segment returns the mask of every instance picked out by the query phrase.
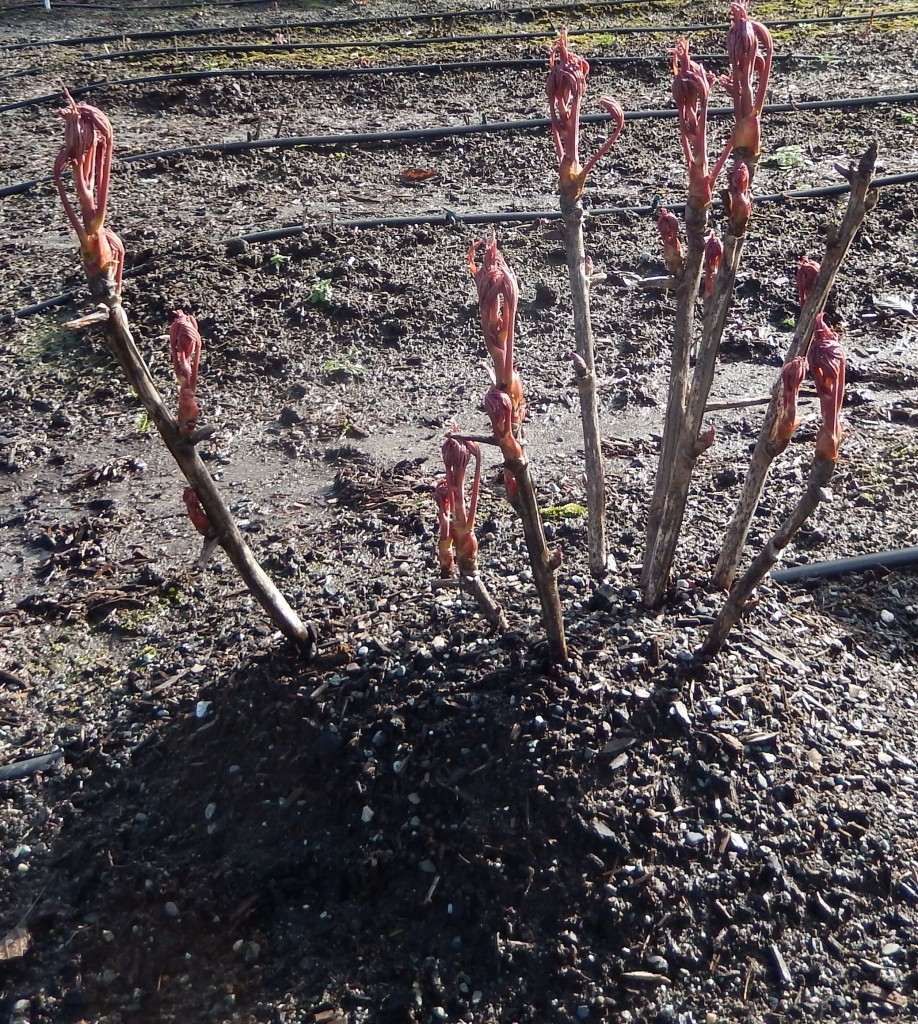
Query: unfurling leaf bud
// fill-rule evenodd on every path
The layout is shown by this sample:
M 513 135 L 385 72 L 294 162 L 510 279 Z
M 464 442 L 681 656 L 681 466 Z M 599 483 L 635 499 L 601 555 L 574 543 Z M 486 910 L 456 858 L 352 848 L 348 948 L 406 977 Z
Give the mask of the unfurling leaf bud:
M 725 196 L 729 219 L 730 233 L 737 237 L 744 236 L 751 214 L 751 198 L 749 190 L 750 182 L 748 166 L 742 162 L 734 163 L 729 175 L 728 186 Z
M 192 435 L 196 429 L 199 413 L 196 397 L 196 391 L 202 343 L 195 317 L 180 310 L 173 313 L 175 318 L 171 326 L 169 335 L 172 364 L 179 387 L 177 418 L 180 429 L 188 436 Z
M 664 262 L 671 276 L 677 279 L 681 278 L 684 270 L 684 260 L 679 235 L 679 222 L 675 215 L 666 208 L 662 208 L 658 216 L 657 226 L 663 245 L 663 256 Z
M 801 260 L 796 273 L 796 286 L 801 306 L 805 304 L 818 276 L 820 269 L 820 264 L 805 255 Z
M 509 385 L 513 370 L 513 343 L 519 292 L 516 278 L 498 247 L 496 234 L 492 232 L 487 242 L 477 241 L 472 243 L 468 256 L 469 267 L 477 290 L 482 331 L 487 349 L 493 364 L 496 384 L 506 389 Z M 481 265 L 475 263 L 476 251 L 483 246 Z
M 438 511 L 438 522 L 439 532 L 437 546 L 438 561 L 442 578 L 449 578 L 453 574 L 455 567 L 455 560 L 453 552 L 453 543 L 451 517 L 451 506 L 449 486 L 445 479 L 440 479 L 434 489 L 433 495 Z
M 837 461 L 841 437 L 840 411 L 843 403 L 845 380 L 845 355 L 838 336 L 826 325 L 822 314 L 817 314 L 813 336 L 808 352 L 809 369 L 819 398 L 822 421 L 816 440 L 816 457 Z
M 797 405 L 800 387 L 804 378 L 806 369 L 806 360 L 801 355 L 792 359 L 783 366 L 781 377 L 781 388 L 776 417 L 771 436 L 773 441 L 789 442 L 798 425 Z
M 513 412 L 510 396 L 496 387 L 492 387 L 485 395 L 484 404 L 485 411 L 491 422 L 494 438 L 506 460 L 522 458 L 522 448 L 519 442 L 513 434 Z
M 212 537 L 212 530 L 210 521 L 194 488 L 189 486 L 184 489 L 182 496 L 190 519 L 197 530 L 204 537 Z
M 756 160 L 760 152 L 760 119 L 766 95 L 773 55 L 773 45 L 771 37 L 764 25 L 748 18 L 748 0 L 736 0 L 731 6 L 731 23 L 726 42 L 731 65 L 730 73 L 719 80 L 733 99 L 735 124 L 732 139 L 734 152 L 747 159 Z
M 729 152 L 729 146 L 720 156 L 712 172 L 708 173 L 706 129 L 710 88 L 716 78 L 701 65 L 690 57 L 688 42 L 683 36 L 674 49 L 672 62 L 673 78 L 672 93 L 679 119 L 680 137 L 689 177 L 689 197 L 704 208 L 710 204 L 713 192 L 713 184 Z
M 68 106 L 58 111 L 64 122 L 64 143 L 55 161 L 53 170 L 55 181 L 65 213 L 78 237 L 85 271 L 91 284 L 103 275 L 112 274 L 108 282 L 117 297 L 120 293 L 125 249 L 120 240 L 105 224 L 113 148 L 113 136 L 111 124 L 105 114 L 89 104 L 75 102 L 68 92 L 63 90 Z M 64 177 L 66 170 L 71 171 L 79 212 L 74 208 L 67 194 Z
M 700 455 L 714 444 L 716 437 L 716 430 L 714 424 L 710 423 L 703 431 L 701 431 L 696 439 L 694 447 L 694 453 L 696 457 Z
M 493 363 L 495 385 L 509 395 L 511 401 L 514 436 L 520 433 L 526 410 L 521 381 L 514 365 L 514 334 L 519 291 L 515 276 L 498 248 L 496 236 L 493 232 L 487 243 L 474 242 L 469 250 L 468 261 L 478 294 L 482 329 L 486 346 Z M 476 265 L 475 253 L 482 244 L 484 248 L 481 265 Z
M 448 510 L 452 518 L 450 534 L 460 572 L 476 573 L 478 542 L 474 530 L 480 484 L 481 457 L 479 446 L 474 442 L 448 437 L 443 441 L 442 454 L 446 471 L 446 484 L 448 500 Z M 471 457 L 475 459 L 475 470 L 468 506 L 466 502 L 465 491 L 466 471 Z M 441 558 L 441 572 L 445 564 Z
M 704 253 L 704 293 L 707 298 L 713 293 L 714 282 L 723 256 L 723 246 L 719 238 L 713 232 L 707 237 Z
M 624 125 L 624 114 L 616 101 L 607 97 L 600 98 L 600 108 L 612 116 L 616 127 L 597 152 L 581 169 L 579 158 L 579 122 L 581 102 L 585 93 L 590 68 L 588 63 L 567 46 L 567 34 L 566 29 L 549 51 L 549 70 L 546 87 L 553 136 L 559 167 L 561 195 L 573 202 L 582 192 L 586 175 L 615 142 Z
M 568 48 L 566 29 L 549 51 L 549 70 L 546 87 L 552 131 L 560 171 L 562 191 L 566 190 L 578 194 L 581 189 L 579 155 L 579 127 L 580 105 L 586 90 L 586 81 L 590 70 L 588 62 Z

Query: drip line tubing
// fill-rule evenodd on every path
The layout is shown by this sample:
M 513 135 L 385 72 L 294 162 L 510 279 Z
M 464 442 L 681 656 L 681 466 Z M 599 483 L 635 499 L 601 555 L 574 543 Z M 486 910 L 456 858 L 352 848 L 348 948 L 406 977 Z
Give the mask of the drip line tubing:
M 521 7 L 502 9 L 469 9 L 446 12 L 420 12 L 410 15 L 383 15 L 376 17 L 370 15 L 340 19 L 290 21 L 234 26 L 197 26 L 175 29 L 150 30 L 136 33 L 124 33 L 31 41 L 0 45 L 0 51 L 53 46 L 73 46 L 117 42 L 128 36 L 133 39 L 162 39 L 180 36 L 199 36 L 234 33 L 263 32 L 296 28 L 331 30 L 381 24 L 409 24 L 414 22 L 443 21 L 507 16 L 534 15 L 542 12 L 565 13 L 585 9 L 629 6 L 639 3 L 646 5 L 671 2 L 671 0 L 592 0 L 592 2 L 565 4 L 541 4 L 536 7 Z M 180 5 L 199 9 L 201 4 Z
M 449 61 L 432 64 L 414 64 L 362 67 L 358 66 L 337 68 L 250 68 L 173 72 L 145 76 L 102 80 L 68 90 L 75 99 L 100 89 L 147 84 L 158 84 L 171 81 L 192 82 L 221 77 L 242 78 L 270 78 L 283 77 L 306 78 L 343 78 L 370 75 L 428 74 L 433 75 L 457 71 L 478 72 L 504 69 L 517 70 L 547 68 L 545 58 L 519 58 L 505 60 Z M 638 63 L 661 63 L 671 65 L 671 56 L 662 54 L 615 56 L 591 58 L 592 67 L 611 67 L 628 66 Z M 57 92 L 0 105 L 0 113 L 44 104 L 64 102 L 63 93 Z M 775 55 L 774 60 L 827 61 L 826 55 L 792 53 Z M 708 65 L 728 62 L 727 54 L 695 54 L 692 58 Z
M 450 137 L 505 133 L 546 128 L 551 124 L 549 118 L 535 118 L 526 120 L 465 125 L 456 125 L 414 129 L 394 129 L 389 131 L 284 137 L 198 144 L 119 157 L 119 163 L 128 164 L 205 153 L 238 153 L 261 149 L 316 148 L 327 146 L 358 145 L 443 139 Z M 870 96 L 828 100 L 803 101 L 796 103 L 767 104 L 762 113 L 783 113 L 807 110 L 847 109 L 918 102 L 918 92 L 893 95 Z M 675 108 L 629 111 L 625 113 L 625 121 L 672 119 L 678 117 Z M 39 185 L 54 181 L 50 176 L 0 188 L 0 198 L 23 193 Z M 604 123 L 611 119 L 606 113 L 581 116 L 581 123 Z M 712 117 L 733 116 L 733 107 L 709 108 L 708 115 Z
M 463 214 L 446 211 L 441 214 L 379 218 L 362 218 L 334 221 L 337 227 L 356 230 L 434 226 L 483 225 L 559 220 L 562 216 L 559 210 L 489 212 Z M 299 223 L 233 237 L 216 243 L 220 247 L 241 242 L 252 243 L 264 243 L 294 237 L 311 228 L 328 225 L 324 223 L 308 225 Z M 841 185 L 753 196 L 753 203 L 775 202 L 843 195 L 851 189 L 847 183 Z M 75 301 L 86 293 L 80 290 L 56 296 L 22 309 L 0 315 L 0 323 L 6 323 Z M 629 214 L 650 215 L 655 212 L 656 206 L 626 206 L 588 209 L 587 216 L 594 219 Z M 874 179 L 873 186 L 877 188 L 908 184 L 918 181 L 918 172 Z M 684 211 L 684 204 L 668 204 L 667 208 L 675 212 Z M 714 201 L 715 208 L 723 204 L 718 200 Z
M 539 221 L 553 221 L 561 219 L 562 215 L 557 209 L 464 214 L 448 211 L 438 214 L 381 218 L 368 218 L 334 221 L 337 227 L 355 229 L 396 228 L 428 226 L 471 225 L 486 225 L 506 223 L 529 223 Z M 754 204 L 840 196 L 851 190 L 848 184 L 796 190 L 752 196 Z M 312 227 L 328 225 L 324 222 L 309 225 L 293 224 L 225 239 L 220 245 L 227 245 L 243 241 L 249 243 L 264 243 L 297 236 Z M 624 214 L 651 215 L 657 210 L 656 206 L 628 206 L 591 208 L 586 210 L 587 218 L 594 219 L 619 216 Z M 877 188 L 911 184 L 918 181 L 918 172 L 873 179 L 873 186 Z M 667 204 L 667 209 L 682 213 L 686 204 Z M 724 204 L 719 200 L 714 200 L 713 207 L 718 208 Z
M 317 41 L 290 43 L 219 44 L 183 47 L 165 47 L 115 51 L 83 57 L 85 62 L 99 62 L 130 58 L 202 53 L 285 53 L 316 50 L 413 48 L 448 44 L 521 42 L 555 37 L 558 32 L 551 30 L 529 32 L 440 36 L 414 38 Z M 568 30 L 570 38 L 603 34 L 630 35 L 683 35 L 690 32 L 725 31 L 730 27 L 726 23 L 673 26 L 600 26 L 590 29 Z M 820 17 L 769 21 L 767 27 L 778 28 L 802 25 L 839 24 L 918 16 L 918 10 L 844 16 Z
M 276 0 L 210 0 L 205 4 L 199 3 L 159 4 L 142 4 L 142 11 L 151 10 L 194 9 L 200 10 L 202 6 L 216 7 L 253 6 L 260 4 L 276 3 Z M 53 6 L 55 10 L 97 10 L 104 11 L 111 10 L 124 11 L 124 4 L 85 3 L 69 2 L 64 3 L 54 0 Z M 6 11 L 25 11 L 38 8 L 46 11 L 44 4 L 36 2 L 29 4 L 22 4 L 7 8 Z
M 776 582 L 787 583 L 812 578 L 832 578 L 851 573 L 861 573 L 875 569 L 896 569 L 918 567 L 918 546 L 858 556 L 811 564 L 793 566 L 772 572 L 771 576 Z
M 77 300 L 84 293 L 80 291 L 71 291 L 39 302 L 34 305 L 0 315 L 0 323 L 9 323 L 16 319 L 23 318 L 59 306 L 66 305 Z

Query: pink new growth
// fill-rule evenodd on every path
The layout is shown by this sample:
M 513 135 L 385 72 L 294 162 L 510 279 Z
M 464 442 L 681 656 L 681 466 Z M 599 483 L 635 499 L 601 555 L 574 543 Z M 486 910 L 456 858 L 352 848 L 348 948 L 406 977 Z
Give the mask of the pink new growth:
M 474 530 L 480 486 L 481 458 L 479 446 L 472 441 L 461 441 L 448 437 L 443 441 L 442 454 L 446 471 L 446 478 L 438 484 L 435 490 L 440 527 L 440 540 L 438 544 L 441 572 L 447 568 L 451 571 L 452 552 L 447 549 L 452 545 L 460 571 L 476 572 L 478 543 Z M 468 506 L 465 494 L 466 472 L 471 457 L 475 459 L 475 469 Z M 444 544 L 444 521 L 448 525 L 447 536 L 451 544 Z
M 813 336 L 808 352 L 808 362 L 820 402 L 822 421 L 816 440 L 816 457 L 833 461 L 837 460 L 841 436 L 840 411 L 843 403 L 845 379 L 845 355 L 837 335 L 826 325 L 822 314 L 817 314 Z
M 491 422 L 494 438 L 506 460 L 522 458 L 523 449 L 512 430 L 513 422 L 511 401 L 508 394 L 493 386 L 486 394 L 484 400 L 484 409 Z
M 448 578 L 453 575 L 455 564 L 453 548 L 450 493 L 446 479 L 442 479 L 437 482 L 434 491 L 434 500 L 437 506 L 439 532 L 437 548 L 438 559 L 442 578 Z
M 124 247 L 116 235 L 104 225 L 109 187 L 113 146 L 113 132 L 108 118 L 96 108 L 84 103 L 76 103 L 68 92 L 63 90 L 68 106 L 58 111 L 64 122 L 64 143 L 54 163 L 54 178 L 66 214 L 79 238 L 81 253 L 88 277 L 94 278 L 111 268 L 120 294 L 124 257 Z M 79 209 L 78 215 L 68 197 L 64 185 L 64 173 L 69 169 L 72 173 Z
M 713 293 L 714 282 L 723 256 L 723 245 L 717 236 L 712 232 L 706 241 L 704 253 L 704 293 L 707 298 Z
M 513 419 L 511 402 L 508 394 L 493 386 L 484 396 L 484 409 L 491 422 L 494 438 L 506 462 L 522 459 L 523 449 L 513 432 Z M 513 505 L 516 501 L 518 494 L 516 481 L 511 471 L 505 467 L 503 475 L 508 498 Z
M 818 276 L 821 265 L 809 257 L 803 256 L 796 272 L 796 283 L 800 304 L 805 304 Z
M 182 496 L 190 519 L 199 533 L 206 537 L 211 537 L 211 525 L 208 517 L 202 506 L 195 490 L 191 486 L 184 488 Z
M 701 431 L 696 439 L 694 450 L 696 456 L 700 455 L 714 444 L 716 437 L 716 428 L 712 422 L 702 431 Z
M 732 168 L 729 175 L 726 197 L 730 230 L 733 235 L 739 237 L 745 233 L 751 213 L 750 178 L 748 166 L 745 162 L 736 162 Z
M 679 222 L 675 215 L 664 207 L 659 214 L 657 222 L 658 229 L 663 245 L 663 259 L 669 273 L 676 278 L 681 278 L 684 268 L 684 262 L 679 235 Z
M 492 360 L 496 385 L 510 396 L 512 408 L 514 433 L 518 434 L 525 415 L 525 402 L 520 378 L 514 366 L 514 334 L 519 291 L 516 279 L 498 248 L 496 234 L 492 234 L 487 243 L 477 241 L 472 243 L 468 256 L 469 267 L 477 288 L 482 329 L 486 346 Z M 484 244 L 481 266 L 475 264 L 475 252 Z
M 179 386 L 177 417 L 178 424 L 186 435 L 191 435 L 196 429 L 199 412 L 196 396 L 196 390 L 202 343 L 195 317 L 180 310 L 172 312 L 175 318 L 171 326 L 169 335 L 172 364 Z
M 781 377 L 781 389 L 775 422 L 772 431 L 772 441 L 789 442 L 798 425 L 797 405 L 800 387 L 806 373 L 806 360 L 801 356 L 797 356 L 784 365 Z
M 561 193 L 571 200 L 577 199 L 581 194 L 586 176 L 601 157 L 612 147 L 624 125 L 624 114 L 616 101 L 605 97 L 600 99 L 600 107 L 612 116 L 615 123 L 614 132 L 582 169 L 579 160 L 579 122 L 581 101 L 586 91 L 586 81 L 590 70 L 588 62 L 568 48 L 566 29 L 549 51 L 549 71 L 546 86 L 553 135 L 559 166 Z
M 719 80 L 733 100 L 735 123 L 732 140 L 734 149 L 742 156 L 754 159 L 758 157 L 760 150 L 760 119 L 766 96 L 773 55 L 773 45 L 771 37 L 764 25 L 748 18 L 748 0 L 736 0 L 731 5 L 731 25 L 727 35 L 726 43 L 731 65 L 731 72 Z
M 711 86 L 715 80 L 715 76 L 707 71 L 701 64 L 690 59 L 688 39 L 682 37 L 673 52 L 672 69 L 674 74 L 672 93 L 679 117 L 680 136 L 689 176 L 689 195 L 705 207 L 712 201 L 713 185 L 729 154 L 732 144 L 728 142 L 712 170 L 708 173 L 706 141 L 707 113 Z

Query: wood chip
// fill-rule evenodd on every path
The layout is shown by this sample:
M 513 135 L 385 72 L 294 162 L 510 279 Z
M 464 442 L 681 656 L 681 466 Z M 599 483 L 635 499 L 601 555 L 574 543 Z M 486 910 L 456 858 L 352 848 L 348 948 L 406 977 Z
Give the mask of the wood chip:
M 590 823 L 590 827 L 599 838 L 605 840 L 612 840 L 616 839 L 616 835 L 600 818 L 593 818 Z
M 866 1002 L 880 1004 L 884 1004 L 897 1007 L 902 1007 L 906 1006 L 908 1002 L 907 998 L 900 993 L 888 991 L 877 985 L 870 984 L 864 986 L 860 989 L 858 994 L 860 998 Z
M 776 944 L 772 943 L 767 946 L 780 984 L 785 987 L 790 987 L 793 983 L 793 979 L 785 960 L 780 950 Z
M 770 746 L 774 744 L 779 734 L 780 733 L 776 732 L 761 732 L 751 734 L 743 738 L 744 746 Z
M 731 733 L 724 731 L 719 731 L 711 734 L 725 747 L 734 753 L 738 754 L 743 752 L 745 748 L 744 743 Z
M 28 950 L 31 944 L 31 935 L 25 926 L 17 925 L 6 934 L 0 941 L 0 961 L 12 960 L 23 956 Z
M 637 742 L 637 737 L 633 736 L 616 736 L 609 740 L 601 750 L 601 754 L 608 756 L 614 756 L 634 746 Z

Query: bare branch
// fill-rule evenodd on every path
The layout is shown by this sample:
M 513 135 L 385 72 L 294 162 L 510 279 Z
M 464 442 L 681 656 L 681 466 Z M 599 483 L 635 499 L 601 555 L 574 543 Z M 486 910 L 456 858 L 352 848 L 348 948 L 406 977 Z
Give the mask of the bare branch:
M 817 316 L 823 309 L 838 270 L 867 214 L 876 204 L 877 192 L 871 185 L 877 157 L 876 145 L 872 144 L 849 172 L 852 186 L 843 220 L 837 230 L 829 233 L 826 250 L 818 275 L 803 306 L 785 362 L 807 353 Z M 775 385 L 734 515 L 727 529 L 722 549 L 713 574 L 713 583 L 727 590 L 733 581 L 751 521 L 761 496 L 771 463 L 787 444 L 772 437 L 781 389 L 779 378 Z

